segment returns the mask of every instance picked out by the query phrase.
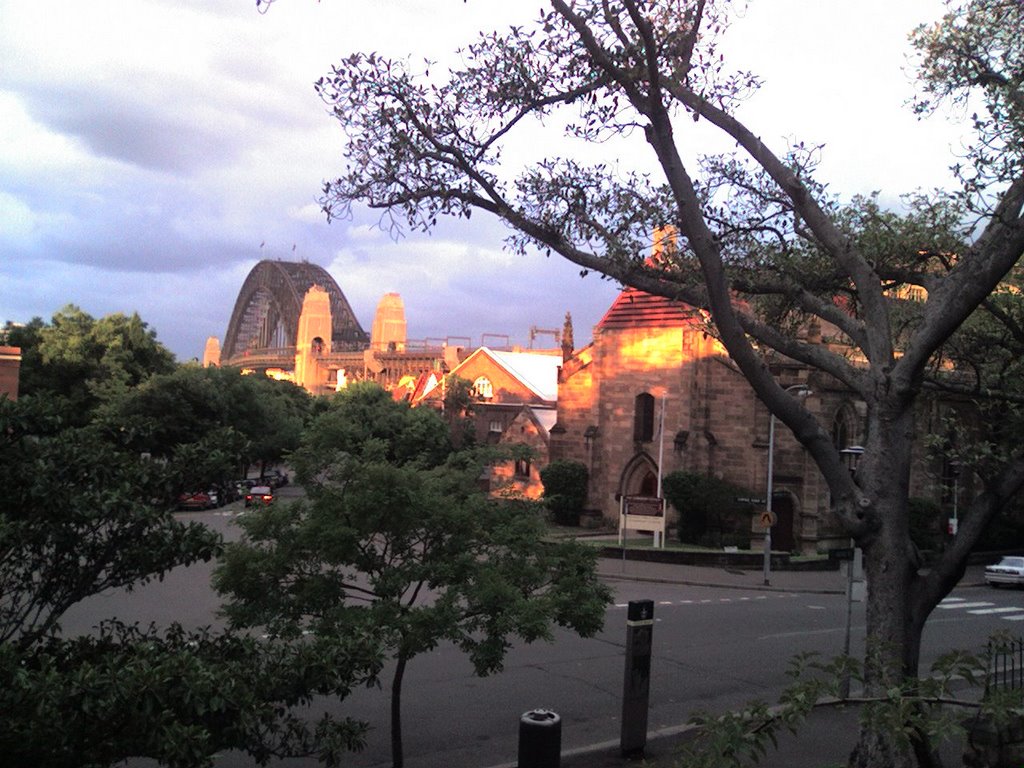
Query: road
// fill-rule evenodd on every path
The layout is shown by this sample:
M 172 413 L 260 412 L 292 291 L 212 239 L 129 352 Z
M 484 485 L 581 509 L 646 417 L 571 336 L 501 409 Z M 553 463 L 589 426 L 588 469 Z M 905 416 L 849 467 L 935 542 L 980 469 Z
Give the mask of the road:
M 404 724 L 407 766 L 481 767 L 515 761 L 520 714 L 541 707 L 562 715 L 564 750 L 618 738 L 624 660 L 626 603 L 639 598 L 656 602 L 649 723 L 651 732 L 685 723 L 696 710 L 723 711 L 756 698 L 772 701 L 787 682 L 788 661 L 799 652 L 814 651 L 831 658 L 842 650 L 846 603 L 844 596 L 793 591 L 765 591 L 612 580 L 616 603 L 608 609 L 604 632 L 587 640 L 559 631 L 554 642 L 512 647 L 501 674 L 482 679 L 473 676 L 470 665 L 458 650 L 446 644 L 410 663 L 404 686 Z M 86 632 L 100 618 L 111 617 L 163 624 L 175 620 L 192 627 L 216 623 L 217 598 L 208 587 L 211 566 L 205 564 L 179 570 L 130 594 L 117 592 L 97 597 L 69 612 L 64 621 L 65 632 Z M 925 633 L 922 659 L 926 665 L 940 653 L 953 648 L 979 648 L 996 629 L 1014 631 L 1024 617 L 1024 592 L 967 587 L 956 590 L 930 619 Z M 344 702 L 325 704 L 330 710 L 364 719 L 373 724 L 367 749 L 347 762 L 364 768 L 389 765 L 386 681 L 384 690 L 360 690 Z M 194 515 L 233 538 L 232 508 Z M 852 653 L 861 653 L 864 630 L 863 604 L 854 605 Z M 243 755 L 223 755 L 216 763 L 223 768 L 251 764 Z

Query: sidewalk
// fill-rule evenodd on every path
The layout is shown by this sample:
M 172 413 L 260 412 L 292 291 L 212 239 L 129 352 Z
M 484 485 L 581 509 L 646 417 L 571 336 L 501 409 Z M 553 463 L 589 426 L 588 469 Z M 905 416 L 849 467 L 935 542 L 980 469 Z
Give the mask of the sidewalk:
M 838 768 L 846 765 L 857 738 L 859 711 L 857 706 L 836 704 L 815 708 L 794 734 L 784 731 L 779 733 L 777 749 L 768 744 L 768 751 L 757 763 L 758 768 Z M 698 729 L 686 726 L 668 732 L 648 734 L 647 747 L 642 757 L 626 758 L 620 754 L 618 740 L 582 749 L 563 752 L 559 768 L 685 768 L 680 757 L 681 749 L 686 743 L 700 738 Z M 937 746 L 945 766 L 962 765 L 964 745 L 961 739 L 952 739 Z M 517 768 L 513 762 L 506 768 Z
M 843 569 L 831 571 L 772 570 L 769 575 L 769 584 L 765 586 L 763 570 L 749 570 L 728 566 L 705 566 L 632 560 L 628 559 L 604 557 L 598 559 L 597 571 L 600 577 L 609 580 L 628 580 L 734 589 L 830 594 L 846 594 L 847 577 Z M 969 566 L 956 589 L 985 586 L 982 565 Z
M 763 570 L 748 570 L 727 566 L 700 566 L 683 564 L 659 563 L 635 560 L 603 557 L 598 560 L 597 571 L 601 578 L 615 580 L 629 580 L 735 589 L 817 593 L 830 594 L 844 594 L 846 589 L 846 575 L 841 571 L 772 571 L 769 575 L 769 586 L 764 584 Z

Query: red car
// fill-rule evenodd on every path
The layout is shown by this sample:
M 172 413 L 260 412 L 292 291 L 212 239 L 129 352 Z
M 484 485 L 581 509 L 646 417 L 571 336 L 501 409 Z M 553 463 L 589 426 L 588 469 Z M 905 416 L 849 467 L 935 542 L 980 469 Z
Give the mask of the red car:
M 217 504 L 216 498 L 207 492 L 185 492 L 180 495 L 178 499 L 178 508 L 181 510 L 206 510 L 215 508 Z
M 254 486 L 248 492 L 245 497 L 245 507 L 260 505 L 265 505 L 271 503 L 274 499 L 273 493 L 269 486 Z

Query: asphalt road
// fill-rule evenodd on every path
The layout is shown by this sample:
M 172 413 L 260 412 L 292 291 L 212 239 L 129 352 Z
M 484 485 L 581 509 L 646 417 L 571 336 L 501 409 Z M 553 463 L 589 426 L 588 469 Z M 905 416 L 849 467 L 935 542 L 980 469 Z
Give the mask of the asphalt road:
M 502 673 L 482 680 L 473 676 L 470 665 L 458 650 L 446 644 L 410 663 L 403 688 L 406 765 L 474 768 L 515 762 L 520 714 L 535 708 L 551 709 L 561 714 L 563 750 L 618 739 L 623 685 L 626 603 L 637 598 L 655 600 L 649 727 L 651 733 L 684 724 L 696 710 L 723 711 L 754 699 L 772 701 L 789 680 L 785 674 L 790 660 L 798 652 L 815 651 L 828 658 L 842 651 L 846 604 L 843 595 L 758 590 L 753 579 L 750 590 L 613 580 L 616 604 L 608 609 L 604 632 L 588 640 L 560 631 L 553 642 L 511 648 Z M 88 632 L 98 619 L 112 617 L 162 625 L 174 620 L 191 627 L 217 623 L 218 600 L 209 587 L 210 564 L 178 570 L 132 593 L 114 592 L 91 599 L 66 614 L 65 633 Z M 956 590 L 945 608 L 937 609 L 925 630 L 923 663 L 951 648 L 979 648 L 995 629 L 1017 629 L 1007 618 L 1024 614 L 1024 592 L 973 587 Z M 389 765 L 387 670 L 383 689 L 360 690 L 344 702 L 324 702 L 327 709 L 367 720 L 373 725 L 366 750 L 346 762 L 361 767 Z M 233 537 L 233 506 L 214 512 L 190 514 Z M 854 604 L 852 653 L 860 654 L 864 631 L 863 604 Z M 243 754 L 221 756 L 216 764 L 222 768 L 252 764 Z M 315 764 L 289 760 L 285 765 Z

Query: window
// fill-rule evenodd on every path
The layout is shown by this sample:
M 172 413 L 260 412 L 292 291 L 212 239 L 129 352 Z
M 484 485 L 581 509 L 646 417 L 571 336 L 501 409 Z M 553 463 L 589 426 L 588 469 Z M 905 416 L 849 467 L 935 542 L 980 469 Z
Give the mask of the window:
M 529 459 L 515 459 L 515 474 L 517 477 L 528 478 L 530 477 L 531 463 Z
M 491 420 L 489 423 L 489 432 L 495 433 L 499 433 L 504 432 L 502 422 L 499 420 Z
M 654 432 L 654 421 L 655 399 L 650 393 L 641 393 L 635 397 L 634 428 L 634 442 L 649 442 L 653 440 Z
M 833 421 L 832 430 L 832 434 L 833 444 L 835 448 L 840 450 L 850 445 L 850 440 L 847 420 L 844 412 L 841 410 L 836 413 Z
M 484 376 L 479 376 L 474 382 L 472 388 L 472 394 L 481 399 L 488 400 L 493 398 L 493 388 L 491 383 L 488 378 Z

